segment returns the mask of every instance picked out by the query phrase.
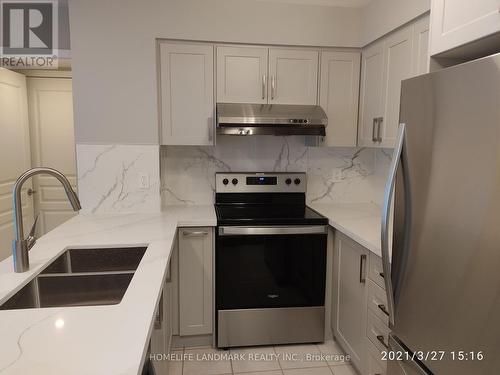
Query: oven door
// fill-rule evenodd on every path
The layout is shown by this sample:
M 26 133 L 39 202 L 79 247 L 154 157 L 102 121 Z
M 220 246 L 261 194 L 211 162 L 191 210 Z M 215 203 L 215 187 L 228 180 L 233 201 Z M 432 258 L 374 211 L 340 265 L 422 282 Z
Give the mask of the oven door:
M 216 309 L 240 309 L 323 306 L 325 295 L 327 230 L 326 226 L 252 227 L 227 226 L 218 228 L 216 247 Z
M 319 342 L 324 340 L 324 309 L 326 270 L 327 226 L 276 226 L 254 227 L 226 226 L 218 228 L 216 239 L 215 280 L 216 285 L 217 347 L 224 347 L 281 344 L 294 343 Z

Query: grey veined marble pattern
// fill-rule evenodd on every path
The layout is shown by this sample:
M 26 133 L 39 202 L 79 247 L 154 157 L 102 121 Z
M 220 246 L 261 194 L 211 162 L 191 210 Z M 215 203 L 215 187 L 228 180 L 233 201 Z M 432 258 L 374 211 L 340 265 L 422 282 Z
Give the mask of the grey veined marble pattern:
M 306 147 L 303 137 L 295 136 L 290 137 L 256 136 L 252 137 L 219 137 L 216 147 L 161 146 L 161 184 L 163 205 L 182 204 L 213 204 L 215 184 L 215 173 L 223 171 L 293 171 L 308 172 L 307 196 L 308 202 L 331 203 L 372 202 L 380 205 L 383 195 L 383 190 L 390 160 L 391 150 L 340 148 Z
M 82 204 L 82 213 L 148 212 L 161 211 L 159 164 L 159 146 L 155 145 L 99 145 L 77 144 L 78 193 Z M 149 181 L 147 187 L 141 186 L 140 181 L 141 175 L 145 175 Z

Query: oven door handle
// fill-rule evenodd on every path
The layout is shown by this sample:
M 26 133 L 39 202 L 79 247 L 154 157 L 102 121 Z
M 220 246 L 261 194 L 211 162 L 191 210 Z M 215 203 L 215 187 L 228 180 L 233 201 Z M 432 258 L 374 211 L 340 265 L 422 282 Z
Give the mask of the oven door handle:
M 312 225 L 310 226 L 267 226 L 253 227 L 231 226 L 225 226 L 219 227 L 219 235 L 222 236 L 247 235 L 279 235 L 302 234 L 327 234 L 327 226 L 321 225 Z

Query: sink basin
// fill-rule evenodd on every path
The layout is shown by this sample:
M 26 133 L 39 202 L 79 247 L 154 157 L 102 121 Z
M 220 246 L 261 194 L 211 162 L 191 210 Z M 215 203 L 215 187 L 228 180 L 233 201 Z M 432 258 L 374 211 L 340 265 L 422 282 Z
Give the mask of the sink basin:
M 146 250 L 146 247 L 125 247 L 123 248 L 106 248 L 68 249 L 62 254 L 45 269 L 41 274 L 68 273 L 97 272 L 126 271 L 135 271 L 137 268 Z
M 147 247 L 131 247 L 129 248 L 103 248 L 81 249 L 68 249 L 53 262 L 35 278 L 0 306 L 0 310 L 54 307 L 109 305 L 120 303 L 145 252 Z

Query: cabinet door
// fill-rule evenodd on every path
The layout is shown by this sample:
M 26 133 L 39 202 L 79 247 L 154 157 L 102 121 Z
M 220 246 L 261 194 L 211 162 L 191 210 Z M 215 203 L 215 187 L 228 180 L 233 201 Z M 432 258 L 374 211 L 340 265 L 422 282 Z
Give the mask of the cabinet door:
M 366 286 L 367 274 L 367 264 L 368 250 L 342 234 L 336 231 L 334 246 L 334 284 L 333 293 L 334 307 L 333 311 L 334 333 L 337 340 L 346 352 L 350 355 L 354 364 L 362 374 L 364 368 L 367 319 L 367 290 Z
M 383 41 L 378 41 L 362 51 L 361 93 L 360 98 L 359 144 L 359 146 L 372 146 L 377 145 L 376 135 L 376 119 L 382 116 L 383 75 L 384 71 L 384 60 Z
M 213 279 L 213 253 L 212 228 L 183 228 L 179 230 L 179 332 L 181 336 L 208 334 L 212 333 Z
M 213 63 L 213 46 L 205 44 L 194 44 L 160 43 L 160 50 L 161 132 L 161 144 L 168 145 L 213 145 L 214 116 Z
M 250 47 L 237 47 L 221 46 L 217 48 L 217 102 L 234 103 L 267 103 L 267 88 L 268 48 Z
M 320 90 L 320 104 L 327 114 L 328 120 L 328 125 L 326 129 L 325 146 L 351 147 L 355 147 L 357 142 L 357 130 L 358 108 L 359 88 L 360 66 L 360 53 L 356 52 L 343 52 L 323 51 L 321 55 Z
M 450 0 L 433 0 L 431 7 L 432 36 L 431 47 L 431 56 L 479 39 L 500 31 L 500 0 L 476 0 L 472 1 Z
M 283 49 L 275 48 L 269 50 L 269 71 L 270 81 L 268 86 L 269 90 L 269 98 L 268 102 L 274 104 L 302 104 L 317 105 L 318 73 L 318 51 L 303 49 Z
M 166 330 L 167 328 L 165 322 L 165 307 L 166 289 L 164 285 L 161 297 L 155 312 L 155 316 L 153 330 L 151 334 L 150 349 L 152 355 L 157 355 L 158 357 L 166 355 L 169 353 L 168 349 L 166 345 Z M 158 359 L 153 361 L 153 366 L 157 374 L 162 374 L 166 373 L 167 369 L 167 361 Z
M 429 71 L 429 64 L 430 60 L 429 55 L 429 16 L 427 16 L 415 22 L 413 26 L 413 76 L 416 76 L 430 72 Z
M 383 104 L 384 112 L 378 133 L 379 145 L 382 147 L 394 147 L 399 123 L 400 98 L 401 90 L 401 81 L 412 76 L 413 69 L 412 52 L 413 40 L 412 27 L 408 26 L 390 35 L 385 39 L 384 46 L 384 87 Z

